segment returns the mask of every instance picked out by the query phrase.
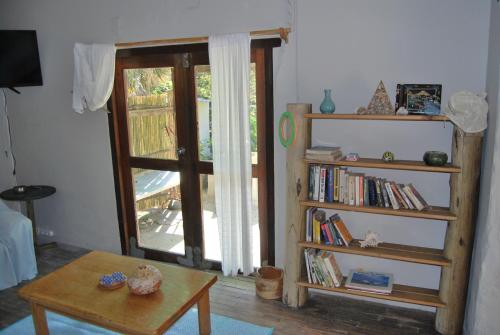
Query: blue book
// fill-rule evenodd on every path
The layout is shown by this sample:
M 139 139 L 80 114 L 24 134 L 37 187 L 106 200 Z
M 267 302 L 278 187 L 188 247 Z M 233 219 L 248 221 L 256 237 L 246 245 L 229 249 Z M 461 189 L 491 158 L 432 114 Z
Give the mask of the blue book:
M 333 166 L 329 166 L 327 170 L 327 180 L 326 197 L 326 202 L 333 202 L 334 190 L 334 168 Z

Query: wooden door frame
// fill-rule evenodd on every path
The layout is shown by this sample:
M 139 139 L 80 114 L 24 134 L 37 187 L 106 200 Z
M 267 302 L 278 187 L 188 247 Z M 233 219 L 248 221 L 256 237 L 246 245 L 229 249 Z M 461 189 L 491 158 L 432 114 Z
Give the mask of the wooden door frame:
M 274 186 L 274 113 L 273 84 L 273 60 L 272 56 L 273 48 L 281 45 L 281 40 L 277 38 L 270 39 L 252 40 L 252 58 L 258 58 L 256 70 L 256 81 L 265 85 L 257 85 L 257 106 L 258 120 L 265 123 L 263 127 L 258 127 L 258 143 L 265 143 L 258 146 L 258 171 L 254 171 L 258 175 L 265 175 L 265 179 L 259 177 L 259 212 L 261 251 L 261 260 L 273 266 L 275 261 Z M 208 43 L 168 46 L 145 48 L 124 49 L 117 51 L 116 58 L 117 62 L 115 78 L 115 87 L 108 105 L 111 112 L 108 117 L 115 184 L 115 189 L 122 254 L 131 254 L 130 238 L 136 222 L 128 218 L 135 218 L 134 208 L 126 207 L 127 202 L 133 203 L 131 198 L 131 175 L 127 158 L 120 156 L 121 152 L 129 152 L 127 135 L 117 131 L 120 123 L 120 118 L 127 117 L 117 112 L 117 99 L 125 99 L 124 93 L 116 89 L 118 80 L 123 80 L 123 73 L 118 70 L 121 59 L 128 58 L 141 58 L 146 56 L 152 59 L 163 57 L 167 54 L 178 53 L 204 52 L 208 50 Z M 166 254 L 147 249 L 149 258 L 175 262 L 176 258 Z M 210 163 L 199 162 L 192 173 L 214 173 Z M 196 112 L 188 106 L 184 106 L 190 124 L 196 124 Z M 190 86 L 195 83 L 186 83 L 186 88 L 182 90 L 184 94 L 195 94 Z M 194 245 L 201 245 L 202 236 L 192 236 Z M 197 144 L 195 144 L 196 149 L 187 154 L 198 155 Z M 190 187 L 199 187 L 199 178 L 194 178 L 196 183 Z M 199 210 L 201 216 L 201 200 L 197 199 Z M 131 158 L 138 164 L 141 158 Z M 191 65 L 187 71 L 194 71 Z

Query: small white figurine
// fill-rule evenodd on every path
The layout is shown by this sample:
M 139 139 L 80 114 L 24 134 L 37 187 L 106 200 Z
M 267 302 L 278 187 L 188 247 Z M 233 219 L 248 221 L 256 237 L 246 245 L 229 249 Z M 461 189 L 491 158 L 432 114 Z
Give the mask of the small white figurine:
M 379 237 L 378 233 L 370 231 L 368 231 L 365 236 L 365 239 L 362 241 L 360 241 L 360 245 L 362 248 L 371 247 L 377 247 L 379 243 L 383 243 L 382 242 Z
M 408 110 L 404 107 L 400 107 L 397 111 L 396 114 L 399 115 L 407 115 L 409 114 Z

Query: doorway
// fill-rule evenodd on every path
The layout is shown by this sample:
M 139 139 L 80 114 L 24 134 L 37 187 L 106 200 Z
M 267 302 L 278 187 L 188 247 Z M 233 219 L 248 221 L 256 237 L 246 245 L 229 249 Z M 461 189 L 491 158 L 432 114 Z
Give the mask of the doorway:
M 220 245 L 214 195 L 211 136 L 211 79 L 207 44 L 145 48 L 121 50 L 117 52 L 115 79 L 110 120 L 114 154 L 115 176 L 123 253 L 130 254 L 131 237 L 135 247 L 144 250 L 146 258 L 163 260 L 198 267 L 220 268 Z M 263 262 L 274 264 L 274 200 L 273 184 L 272 91 L 272 48 L 280 40 L 271 39 L 252 44 L 252 56 L 250 94 L 250 115 L 253 174 L 252 192 L 253 240 L 254 266 L 260 266 Z

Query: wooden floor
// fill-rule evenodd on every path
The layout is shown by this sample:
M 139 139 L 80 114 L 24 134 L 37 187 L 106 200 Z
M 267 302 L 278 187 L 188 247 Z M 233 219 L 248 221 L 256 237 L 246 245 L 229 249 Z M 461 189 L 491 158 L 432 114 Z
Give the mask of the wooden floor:
M 433 329 L 433 314 L 416 310 L 391 307 L 383 304 L 360 302 L 353 299 L 325 295 L 318 293 L 312 293 L 307 305 L 300 309 L 292 309 L 285 306 L 280 301 L 264 301 L 255 296 L 254 282 L 249 278 L 226 278 L 220 277 L 218 282 L 210 291 L 211 312 L 260 325 L 276 328 L 273 335 L 284 334 L 305 335 L 344 334 L 368 334 L 372 335 L 409 334 L 437 334 Z M 5 327 L 30 314 L 29 306 L 16 296 L 20 286 L 0 291 L 0 329 Z M 38 263 L 40 275 L 44 275 L 86 253 L 86 250 L 67 246 L 59 247 L 42 251 L 38 258 Z

